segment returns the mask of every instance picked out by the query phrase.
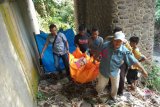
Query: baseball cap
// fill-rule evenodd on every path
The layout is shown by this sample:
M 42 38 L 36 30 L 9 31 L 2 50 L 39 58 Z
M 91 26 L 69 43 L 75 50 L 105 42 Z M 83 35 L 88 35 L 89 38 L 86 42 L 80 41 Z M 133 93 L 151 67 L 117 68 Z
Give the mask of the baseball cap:
M 114 35 L 114 40 L 120 40 L 124 42 L 126 40 L 125 37 L 124 33 L 120 32 L 116 32 Z

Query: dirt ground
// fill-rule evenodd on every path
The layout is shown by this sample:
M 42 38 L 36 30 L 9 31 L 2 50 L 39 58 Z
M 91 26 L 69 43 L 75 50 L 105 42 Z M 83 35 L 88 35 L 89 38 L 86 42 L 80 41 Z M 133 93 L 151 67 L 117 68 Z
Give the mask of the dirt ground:
M 158 92 L 150 90 L 144 87 L 137 87 L 135 91 L 132 91 L 127 88 L 127 84 L 126 83 L 125 88 L 123 96 L 119 96 L 117 97 L 117 101 L 115 102 L 109 99 L 109 95 L 110 91 L 109 92 L 108 88 L 105 89 L 104 94 L 99 97 L 96 92 L 95 89 L 95 87 L 96 81 L 89 83 L 83 84 L 79 84 L 75 82 L 70 82 L 67 78 L 63 78 L 58 80 L 53 76 L 50 78 L 46 78 L 45 80 L 41 80 L 39 84 L 39 88 L 38 89 L 39 91 L 37 95 L 38 103 L 37 101 L 38 107 L 160 107 L 160 96 Z
M 160 107 L 160 96 L 159 92 L 151 90 L 147 89 L 149 88 L 143 87 L 140 83 L 139 85 L 136 89 L 135 91 L 132 91 L 127 88 L 127 84 L 125 84 L 125 88 L 124 93 L 122 96 L 117 96 L 117 101 L 115 102 L 109 99 L 109 95 L 110 91 L 106 88 L 103 95 L 99 97 L 95 91 L 95 87 L 96 81 L 84 84 L 80 84 L 73 81 L 70 82 L 67 78 L 61 76 L 61 79 L 56 77 L 53 73 L 52 75 L 49 75 L 42 79 L 39 83 L 37 98 L 37 103 L 38 107 Z M 155 47 L 153 57 L 153 61 L 156 65 L 160 66 L 160 47 Z

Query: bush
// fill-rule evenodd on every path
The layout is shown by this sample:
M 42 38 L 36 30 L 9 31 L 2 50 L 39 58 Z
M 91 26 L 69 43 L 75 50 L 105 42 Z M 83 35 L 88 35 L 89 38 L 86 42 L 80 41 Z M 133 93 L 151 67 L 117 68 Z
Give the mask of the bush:
M 147 84 L 146 84 L 148 88 L 155 90 L 160 91 L 160 84 L 159 86 L 160 82 L 160 67 L 156 66 L 158 65 L 153 65 L 152 67 L 152 71 L 150 72 L 149 73 L 147 81 Z
M 47 99 L 47 98 L 44 93 L 39 91 L 39 93 L 38 91 L 36 96 L 38 101 L 41 101 Z
M 156 0 L 155 13 L 155 24 L 156 26 L 160 26 L 160 0 Z
M 35 7 L 35 8 L 37 12 L 37 16 L 39 23 L 40 27 L 40 31 L 41 30 L 45 32 L 48 32 L 48 26 L 52 23 L 56 24 L 58 28 L 63 28 L 64 30 L 70 28 L 71 28 L 75 29 L 74 16 L 74 7 L 73 0 L 33 0 Z

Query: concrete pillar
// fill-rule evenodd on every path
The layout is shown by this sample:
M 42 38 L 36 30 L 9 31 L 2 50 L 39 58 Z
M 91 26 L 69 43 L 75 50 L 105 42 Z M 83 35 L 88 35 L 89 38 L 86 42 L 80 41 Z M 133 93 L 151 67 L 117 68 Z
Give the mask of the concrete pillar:
M 33 28 L 35 34 L 40 34 L 40 29 L 36 15 L 36 11 L 32 0 L 27 0 L 27 3 L 28 7 L 27 8 L 30 20 L 30 23 L 33 25 L 31 25 Z

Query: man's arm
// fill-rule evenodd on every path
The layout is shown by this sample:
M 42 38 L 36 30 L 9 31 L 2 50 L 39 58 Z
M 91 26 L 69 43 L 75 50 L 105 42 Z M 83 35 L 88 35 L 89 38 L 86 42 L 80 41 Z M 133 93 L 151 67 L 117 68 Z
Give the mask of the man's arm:
M 141 62 L 148 60 L 147 59 L 145 56 L 143 57 L 138 61 Z
M 125 43 L 124 43 L 127 49 L 131 52 L 132 52 L 132 48 L 127 40 Z
M 140 49 L 134 49 L 133 52 L 134 55 L 137 60 L 139 60 L 139 62 L 145 61 L 146 59 L 146 57 L 138 50 Z
M 99 55 L 100 57 L 101 50 L 103 43 L 103 38 L 101 36 L 100 39 L 101 37 L 100 42 L 98 48 L 99 46 L 99 51 L 98 49 L 96 53 L 95 53 L 93 62 L 95 62 L 95 60 L 98 60 Z
M 67 40 L 66 42 L 66 46 L 68 54 L 69 54 L 69 44 Z
M 99 47 L 101 48 L 103 44 L 103 38 L 101 36 L 100 39 L 101 37 Z
M 74 38 L 74 43 L 77 48 L 78 46 L 78 39 L 77 34 Z
M 43 57 L 44 51 L 45 51 L 48 45 L 48 41 L 47 40 L 42 50 L 41 57 L 42 59 Z
M 91 46 L 91 38 L 89 38 L 88 41 L 88 47 L 90 50 Z
M 61 33 L 62 40 L 64 44 L 65 46 L 66 44 L 67 53 L 69 53 L 69 44 L 65 35 L 66 34 Z
M 147 78 L 148 74 L 147 72 L 142 65 L 138 62 L 134 64 L 132 65 L 136 67 L 138 67 L 141 71 L 141 72 L 145 78 L 146 76 Z
M 145 78 L 146 77 L 148 76 L 148 74 L 144 68 L 140 63 L 134 56 L 130 51 L 126 51 L 125 58 L 125 60 L 129 67 L 130 66 L 138 67 L 141 71 Z

